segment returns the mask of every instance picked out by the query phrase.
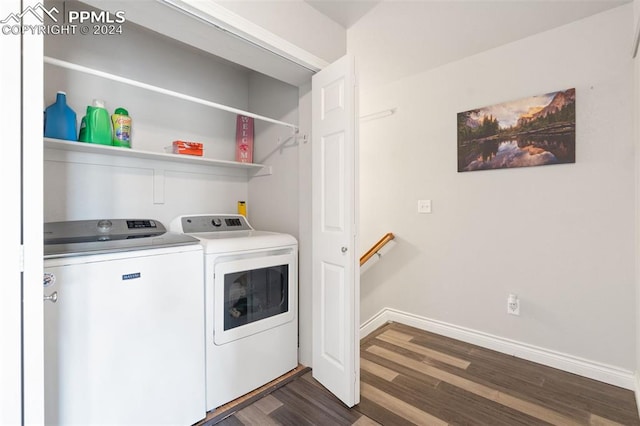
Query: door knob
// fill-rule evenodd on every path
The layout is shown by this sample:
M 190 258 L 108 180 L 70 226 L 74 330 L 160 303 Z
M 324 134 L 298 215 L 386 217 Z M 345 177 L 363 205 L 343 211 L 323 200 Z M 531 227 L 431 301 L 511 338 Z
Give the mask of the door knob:
M 57 291 L 54 291 L 51 295 L 47 296 L 44 296 L 43 299 L 45 301 L 49 301 L 53 303 L 56 303 L 58 298 Z
M 346 253 L 348 250 L 348 248 L 343 246 L 341 249 L 341 251 L 342 253 Z

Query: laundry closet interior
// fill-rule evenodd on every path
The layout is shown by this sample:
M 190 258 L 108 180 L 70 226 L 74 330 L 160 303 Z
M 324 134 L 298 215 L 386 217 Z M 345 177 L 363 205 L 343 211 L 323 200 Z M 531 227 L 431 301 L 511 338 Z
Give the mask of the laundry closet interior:
M 302 188 L 301 174 L 308 174 L 311 166 L 308 129 L 311 121 L 311 70 L 256 46 L 242 47 L 240 54 L 270 76 L 194 46 L 204 43 L 221 52 L 228 50 L 232 57 L 240 51 L 233 45 L 239 41 L 212 26 L 161 2 L 145 2 L 144 9 L 129 1 L 125 6 L 128 18 L 122 25 L 122 34 L 50 35 L 44 36 L 44 106 L 52 104 L 58 91 L 66 92 L 67 103 L 77 114 L 78 123 L 94 99 L 102 100 L 110 114 L 117 108 L 125 108 L 132 118 L 131 149 L 44 138 L 44 222 L 52 222 L 122 218 L 154 219 L 167 226 L 180 215 L 236 213 L 239 200 L 246 202 L 248 222 L 256 229 L 292 235 L 298 240 L 300 274 L 307 274 L 310 260 L 309 237 L 300 233 L 310 222 L 310 188 Z M 236 117 L 245 113 L 254 117 L 255 132 L 252 164 L 235 163 Z M 310 306 L 294 306 L 300 313 L 302 340 L 298 361 L 310 366 Z M 171 145 L 174 140 L 197 141 L 204 145 L 204 157 L 171 154 Z M 47 7 L 69 8 L 72 3 L 83 10 L 93 10 L 87 3 L 45 1 Z M 289 272 L 298 274 L 297 264 Z M 250 48 L 254 54 L 241 51 Z

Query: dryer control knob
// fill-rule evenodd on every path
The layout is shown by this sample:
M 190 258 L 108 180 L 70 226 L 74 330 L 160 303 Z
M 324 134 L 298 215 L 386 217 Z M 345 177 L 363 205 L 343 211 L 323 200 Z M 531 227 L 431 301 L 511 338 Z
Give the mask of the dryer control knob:
M 108 232 L 110 231 L 112 226 L 112 222 L 109 220 L 100 220 L 97 224 L 97 228 L 99 232 Z
M 212 225 L 215 227 L 219 227 L 223 224 L 222 223 L 221 219 L 217 218 L 213 218 L 215 219 L 212 219 Z

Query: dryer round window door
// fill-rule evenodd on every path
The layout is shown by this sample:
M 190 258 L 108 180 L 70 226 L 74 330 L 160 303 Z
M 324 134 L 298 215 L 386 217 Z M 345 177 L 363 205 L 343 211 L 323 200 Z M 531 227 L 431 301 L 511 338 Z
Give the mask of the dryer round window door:
M 294 320 L 295 316 L 294 309 L 296 262 L 294 250 L 283 250 L 276 253 L 267 251 L 253 253 L 249 258 L 223 257 L 217 259 L 214 269 L 214 298 L 207 303 L 214 303 L 214 341 L 216 345 L 221 345 L 265 331 Z

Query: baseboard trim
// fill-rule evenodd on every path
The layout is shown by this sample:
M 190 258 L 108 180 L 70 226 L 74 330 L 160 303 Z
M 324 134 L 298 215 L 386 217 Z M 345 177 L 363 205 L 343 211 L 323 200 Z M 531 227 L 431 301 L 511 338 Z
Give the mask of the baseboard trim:
M 635 393 L 636 405 L 640 416 L 640 376 L 636 375 L 635 374 L 634 380 L 636 388 L 635 389 Z
M 361 325 L 360 334 L 361 339 L 388 322 L 396 322 L 500 352 L 606 383 L 635 391 L 640 388 L 640 383 L 633 372 L 624 369 L 566 354 L 463 327 L 458 326 L 389 308 L 385 308 Z

